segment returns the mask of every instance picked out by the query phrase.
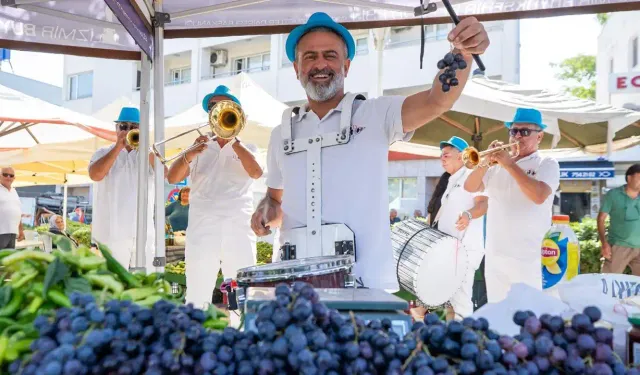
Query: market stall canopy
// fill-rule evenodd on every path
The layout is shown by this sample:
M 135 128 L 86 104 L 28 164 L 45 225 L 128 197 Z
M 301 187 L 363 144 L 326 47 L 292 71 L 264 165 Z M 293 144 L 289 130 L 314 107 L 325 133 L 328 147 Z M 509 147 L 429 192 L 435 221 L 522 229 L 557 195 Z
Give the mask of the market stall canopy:
M 0 150 L 26 148 L 41 144 L 50 144 L 91 139 L 96 137 L 115 140 L 115 134 L 113 125 L 79 113 L 49 103 L 39 99 L 28 96 L 18 91 L 0 85 Z
M 0 11 L 0 47 L 15 49 L 121 59 L 139 59 L 138 43 L 143 51 L 152 57 L 153 45 L 152 23 L 155 15 L 151 0 L 70 0 L 58 1 L 36 0 L 2 0 Z M 325 12 L 348 28 L 361 29 L 397 26 L 443 23 L 452 23 L 443 6 L 437 1 L 433 3 L 438 9 L 424 16 L 424 21 L 414 14 L 414 9 L 420 6 L 419 0 L 183 0 L 163 0 L 163 11 L 171 21 L 165 24 L 165 38 L 191 38 L 236 35 L 276 34 L 289 32 L 295 26 L 304 23 L 313 12 Z M 459 16 L 475 16 L 482 20 L 512 19 L 587 13 L 600 13 L 640 9 L 640 1 L 610 0 L 599 2 L 571 2 L 536 0 L 450 0 Z M 157 16 L 156 21 L 164 22 L 167 18 Z M 432 5 L 425 1 L 425 7 L 431 9 Z
M 264 149 L 268 147 L 269 138 L 273 128 L 280 124 L 283 111 L 288 107 L 270 95 L 246 73 L 240 73 L 225 83 L 232 93 L 238 98 L 247 117 L 247 124 L 238 137 L 244 142 L 254 144 L 259 148 Z M 203 109 L 200 102 L 187 110 L 170 118 L 165 121 L 165 134 L 167 139 L 188 130 L 193 129 L 204 124 L 208 124 L 208 115 Z M 166 152 L 168 156 L 192 144 L 198 136 L 198 133 L 194 132 L 166 143 Z M 199 130 L 204 133 L 210 132 L 209 126 Z
M 525 87 L 519 85 L 475 76 L 468 82 L 461 96 L 450 111 L 416 131 L 410 142 L 433 146 L 437 146 L 440 141 L 456 136 L 462 137 L 472 145 L 475 137 L 481 149 L 485 149 L 493 140 L 508 141 L 508 136 L 504 123 L 512 120 L 517 108 L 521 107 L 537 109 L 541 111 L 544 123 L 548 126 L 545 132 L 549 134 L 543 139 L 541 148 L 583 148 L 596 145 L 606 151 L 608 128 L 613 137 L 612 151 L 633 146 L 634 139 L 623 141 L 628 138 L 640 135 L 640 112 L 629 110 L 574 97 L 566 93 Z M 587 151 L 597 153 L 599 149 L 592 147 Z

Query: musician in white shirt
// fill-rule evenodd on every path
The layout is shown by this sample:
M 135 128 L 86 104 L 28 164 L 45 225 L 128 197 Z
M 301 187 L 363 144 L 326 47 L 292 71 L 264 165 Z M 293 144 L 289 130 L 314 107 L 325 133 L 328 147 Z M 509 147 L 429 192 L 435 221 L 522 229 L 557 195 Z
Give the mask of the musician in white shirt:
M 541 244 L 551 225 L 554 192 L 559 188 L 559 163 L 554 159 L 540 154 L 538 150 L 546 125 L 542 123 L 541 113 L 535 109 L 519 108 L 513 121 L 505 124 L 509 132 L 511 143 L 519 142 L 519 152 L 502 150 L 489 157 L 489 162 L 498 162 L 496 166 L 476 168 L 466 181 L 464 188 L 470 192 L 486 192 L 490 202 L 487 214 L 485 274 L 488 302 L 493 304 L 506 298 L 512 284 L 523 283 L 542 291 L 541 252 Z M 502 142 L 493 142 L 488 148 L 501 147 Z
M 441 206 L 434 220 L 434 225 L 439 230 L 458 239 L 467 254 L 469 265 L 465 279 L 460 289 L 450 301 L 456 317 L 467 317 L 473 313 L 472 293 L 475 271 L 479 267 L 484 255 L 483 218 L 488 208 L 488 198 L 482 193 L 469 193 L 464 188 L 464 183 L 472 171 L 464 167 L 461 152 L 468 147 L 467 142 L 457 136 L 440 143 L 442 167 L 450 174 L 447 187 L 441 199 Z

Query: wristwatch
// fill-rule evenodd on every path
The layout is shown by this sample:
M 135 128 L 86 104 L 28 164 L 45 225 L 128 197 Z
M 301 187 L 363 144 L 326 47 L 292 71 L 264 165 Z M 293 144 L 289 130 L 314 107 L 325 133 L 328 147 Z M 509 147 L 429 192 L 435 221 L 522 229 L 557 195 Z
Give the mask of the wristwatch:
M 468 211 L 464 211 L 463 214 L 466 214 L 469 219 L 469 221 L 473 220 L 472 214 Z

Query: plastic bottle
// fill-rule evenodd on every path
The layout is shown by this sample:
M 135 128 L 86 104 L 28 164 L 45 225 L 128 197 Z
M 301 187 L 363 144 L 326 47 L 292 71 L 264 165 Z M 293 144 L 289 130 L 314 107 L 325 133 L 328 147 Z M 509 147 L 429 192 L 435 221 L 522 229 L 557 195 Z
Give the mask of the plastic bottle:
M 547 233 L 543 241 L 541 249 L 542 276 L 543 282 L 543 289 L 552 294 L 557 294 L 556 287 L 560 282 L 569 281 L 579 273 L 580 256 L 579 243 L 578 238 L 570 226 L 569 216 L 565 215 L 554 215 L 551 228 Z

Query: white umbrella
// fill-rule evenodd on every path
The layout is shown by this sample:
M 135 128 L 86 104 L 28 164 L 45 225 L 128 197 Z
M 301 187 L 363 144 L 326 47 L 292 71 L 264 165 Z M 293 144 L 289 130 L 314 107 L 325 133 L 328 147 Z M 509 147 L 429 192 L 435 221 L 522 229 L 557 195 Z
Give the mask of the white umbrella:
M 30 96 L 4 86 L 0 86 L 0 149 L 9 149 L 28 148 L 40 144 L 50 144 L 85 140 L 98 137 L 115 141 L 115 134 L 113 125 L 79 113 L 69 110 Z

